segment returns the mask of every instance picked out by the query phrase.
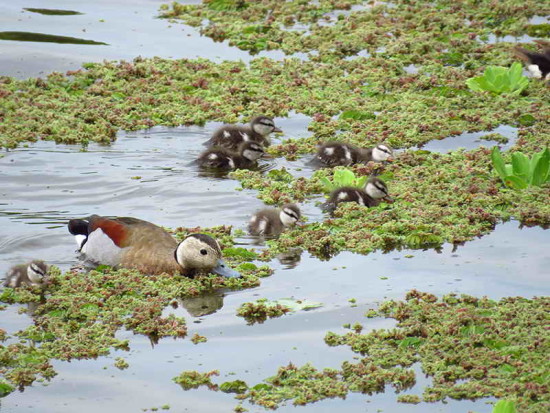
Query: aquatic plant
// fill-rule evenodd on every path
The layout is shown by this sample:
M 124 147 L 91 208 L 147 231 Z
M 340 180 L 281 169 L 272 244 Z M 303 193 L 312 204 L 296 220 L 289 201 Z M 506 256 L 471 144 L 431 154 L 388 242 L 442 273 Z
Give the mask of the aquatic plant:
M 523 69 L 520 63 L 514 62 L 510 68 L 495 66 L 490 66 L 486 68 L 483 75 L 471 78 L 466 81 L 467 86 L 472 90 L 477 92 L 484 91 L 491 92 L 498 95 L 499 94 L 507 93 L 517 95 L 521 93 L 529 84 L 529 79 L 522 74 Z
M 208 387 L 211 390 L 217 390 L 218 386 L 211 381 L 211 376 L 219 376 L 219 370 L 213 370 L 205 373 L 201 373 L 197 371 L 184 371 L 178 376 L 172 379 L 175 383 L 179 384 L 184 390 L 195 389 L 204 386 Z
M 356 176 L 352 170 L 348 169 L 336 169 L 333 176 L 331 180 L 327 177 L 320 178 L 320 181 L 324 187 L 324 191 L 328 193 L 336 189 L 349 186 L 353 187 L 364 188 L 368 178 L 368 176 Z
M 550 152 L 548 147 L 533 155 L 531 159 L 521 152 L 515 152 L 511 154 L 512 164 L 505 164 L 498 147 L 494 147 L 491 153 L 491 158 L 494 169 L 498 174 L 505 185 L 517 190 L 526 188 L 530 186 L 540 186 L 550 181 Z
M 292 298 L 283 298 L 276 300 L 259 299 L 254 302 L 243 303 L 237 310 L 237 315 L 246 319 L 248 324 L 263 323 L 268 318 L 272 318 L 279 317 L 289 312 L 312 309 L 317 308 L 322 306 L 322 303 L 306 300 L 299 300 Z
M 515 404 L 513 401 L 505 400 L 500 400 L 495 404 L 493 408 L 492 413 L 516 413 L 516 409 Z
M 546 389 L 546 350 L 548 338 L 544 334 L 550 297 L 539 297 L 531 300 L 517 297 L 504 298 L 499 301 L 463 295 L 450 294 L 438 299 L 434 294 L 411 290 L 404 301 L 387 301 L 368 313 L 396 319 L 396 328 L 371 330 L 364 334 L 359 327 L 343 335 L 327 332 L 325 342 L 331 346 L 346 345 L 361 356 L 354 362 L 344 362 L 340 369 L 325 369 L 321 371 L 308 364 L 301 367 L 291 364 L 279 368 L 277 374 L 248 389 L 244 395 L 249 402 L 273 409 L 286 402 L 301 405 L 333 397 L 345 397 L 350 392 L 366 393 L 383 392 L 390 383 L 398 392 L 415 385 L 415 374 L 412 366 L 419 362 L 423 372 L 433 379 L 423 392 L 422 397 L 415 395 L 398 396 L 398 401 L 406 403 L 433 402 L 448 399 L 473 399 L 508 396 L 514 398 L 516 402 L 504 401 L 497 403 L 494 411 L 511 413 L 515 403 L 524 413 L 537 413 L 545 410 L 550 402 L 550 397 Z

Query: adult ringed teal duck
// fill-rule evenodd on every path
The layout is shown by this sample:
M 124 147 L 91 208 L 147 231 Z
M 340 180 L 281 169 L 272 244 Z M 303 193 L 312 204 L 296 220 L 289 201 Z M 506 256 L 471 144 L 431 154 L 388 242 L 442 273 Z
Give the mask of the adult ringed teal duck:
M 118 268 L 135 269 L 145 274 L 178 273 L 187 276 L 194 276 L 195 274 L 213 272 L 219 275 L 232 278 L 241 276 L 238 272 L 230 269 L 223 260 L 220 246 L 216 240 L 206 234 L 191 234 L 179 243 L 164 229 L 147 221 L 135 218 L 127 217 L 108 218 L 92 214 L 91 218 L 70 220 L 68 226 L 70 233 L 74 235 L 80 250 L 87 260 L 97 264 L 109 265 Z

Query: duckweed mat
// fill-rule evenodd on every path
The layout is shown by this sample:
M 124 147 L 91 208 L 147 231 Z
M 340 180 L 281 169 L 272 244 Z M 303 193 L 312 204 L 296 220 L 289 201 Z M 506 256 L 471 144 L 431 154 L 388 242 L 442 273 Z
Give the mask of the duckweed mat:
M 431 378 L 431 383 L 419 394 L 401 394 L 397 398 L 400 402 L 411 403 L 443 401 L 448 398 L 473 400 L 487 397 L 504 398 L 516 401 L 519 412 L 546 412 L 550 406 L 548 387 L 547 355 L 549 348 L 548 335 L 545 334 L 550 306 L 550 299 L 546 297 L 533 298 L 507 297 L 498 301 L 464 295 L 449 294 L 439 299 L 432 294 L 411 290 L 404 301 L 388 301 L 381 304 L 378 309 L 368 311 L 366 317 L 385 317 L 397 320 L 396 328 L 362 332 L 363 326 L 357 324 L 350 327 L 350 332 L 343 335 L 328 332 L 324 341 L 330 346 L 348 346 L 360 356 L 358 362 L 343 362 L 341 369 L 318 369 L 309 364 L 299 367 L 292 364 L 279 368 L 275 375 L 251 387 L 239 380 L 238 398 L 273 410 L 285 403 L 303 405 L 329 398 L 344 398 L 351 392 L 371 394 L 385 391 L 389 385 L 398 393 L 411 389 L 416 384 L 416 375 L 412 367 L 418 365 L 423 373 Z M 213 372 L 202 375 L 197 372 L 191 376 L 188 371 L 184 376 L 196 383 L 188 388 L 206 385 L 213 391 L 219 387 L 209 379 Z M 230 387 L 231 382 L 221 384 L 220 388 Z

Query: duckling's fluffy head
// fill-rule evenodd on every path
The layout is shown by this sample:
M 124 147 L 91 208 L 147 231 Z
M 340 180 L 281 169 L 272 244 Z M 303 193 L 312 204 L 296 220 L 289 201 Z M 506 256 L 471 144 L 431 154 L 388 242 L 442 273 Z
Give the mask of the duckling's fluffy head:
M 241 144 L 239 148 L 239 153 L 245 158 L 251 161 L 255 161 L 262 157 L 265 153 L 262 145 L 256 142 L 250 141 Z
M 251 127 L 253 131 L 265 137 L 266 136 L 273 132 L 282 132 L 281 129 L 275 126 L 273 119 L 265 116 L 259 116 L 251 120 Z
M 38 284 L 42 282 L 46 276 L 48 271 L 48 267 L 46 263 L 42 261 L 38 260 L 34 260 L 30 262 L 27 268 L 27 274 L 29 279 L 34 283 Z
M 373 148 L 372 153 L 372 159 L 377 162 L 382 162 L 387 160 L 391 158 L 393 154 L 393 150 L 388 146 L 384 144 L 380 144 Z
M 285 227 L 289 227 L 295 225 L 301 217 L 301 213 L 299 207 L 294 204 L 285 204 L 281 209 L 279 216 L 282 223 Z
M 367 182 L 365 188 L 366 193 L 373 199 L 381 199 L 389 196 L 387 187 L 385 183 L 380 179 L 375 177 L 370 177 Z
M 205 234 L 191 234 L 182 241 L 176 248 L 175 255 L 176 260 L 181 267 L 188 270 L 201 270 L 208 271 L 216 267 L 222 256 L 220 247 L 216 240 Z

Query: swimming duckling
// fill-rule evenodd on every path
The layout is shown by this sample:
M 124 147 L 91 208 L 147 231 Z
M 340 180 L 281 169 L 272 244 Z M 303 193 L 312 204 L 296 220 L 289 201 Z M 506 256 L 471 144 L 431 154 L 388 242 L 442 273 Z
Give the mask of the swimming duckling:
M 318 149 L 316 156 L 317 159 L 328 166 L 349 166 L 356 163 L 368 163 L 369 161 L 380 162 L 391 160 L 393 152 L 391 148 L 384 144 L 380 144 L 372 148 L 360 148 L 350 144 L 339 142 L 329 142 L 321 145 Z
M 388 195 L 388 190 L 386 184 L 380 179 L 376 177 L 370 177 L 367 182 L 364 190 L 359 188 L 349 187 L 344 187 L 334 190 L 330 195 L 327 204 L 334 208 L 339 204 L 343 202 L 355 202 L 363 206 L 371 207 L 379 205 L 382 200 L 391 203 L 395 201 Z
M 264 154 L 264 150 L 261 144 L 254 142 L 244 142 L 239 147 L 238 152 L 233 152 L 227 149 L 220 147 L 214 147 L 203 152 L 197 160 L 199 165 L 204 168 L 208 168 L 228 170 L 237 169 L 249 168 L 255 165 L 256 161 Z
M 143 220 L 128 217 L 110 218 L 93 215 L 85 220 L 70 220 L 69 225 L 69 231 L 78 238 L 81 247 L 80 251 L 85 255 L 86 259 L 95 263 L 121 268 L 135 269 L 145 274 L 178 273 L 190 276 L 200 273 L 212 272 L 227 277 L 236 277 L 241 276 L 236 272 L 228 268 L 222 259 L 222 253 L 219 245 L 216 240 L 205 234 L 191 234 L 179 243 L 166 231 L 160 227 Z
M 527 63 L 527 70 L 531 73 L 533 77 L 545 80 L 550 82 L 550 42 L 541 40 L 534 40 L 542 49 L 542 53 L 535 52 L 516 46 L 514 50 L 516 56 L 520 59 Z
M 5 281 L 3 285 L 6 287 L 16 288 L 23 285 L 34 286 L 42 286 L 45 277 L 46 277 L 48 270 L 48 265 L 44 262 L 40 260 L 34 260 L 29 263 L 17 265 L 11 268 L 7 273 Z
M 254 214 L 249 221 L 249 231 L 252 235 L 265 236 L 276 236 L 282 233 L 285 228 L 295 225 L 301 217 L 301 213 L 299 207 L 294 204 L 285 204 L 281 209 L 271 208 L 267 208 L 259 211 Z
M 206 144 L 209 146 L 219 146 L 231 150 L 235 150 L 244 142 L 255 142 L 265 146 L 270 146 L 269 135 L 274 132 L 282 132 L 281 129 L 275 126 L 273 119 L 265 116 L 258 116 L 253 119 L 248 126 L 236 125 L 225 125 L 217 130 Z

